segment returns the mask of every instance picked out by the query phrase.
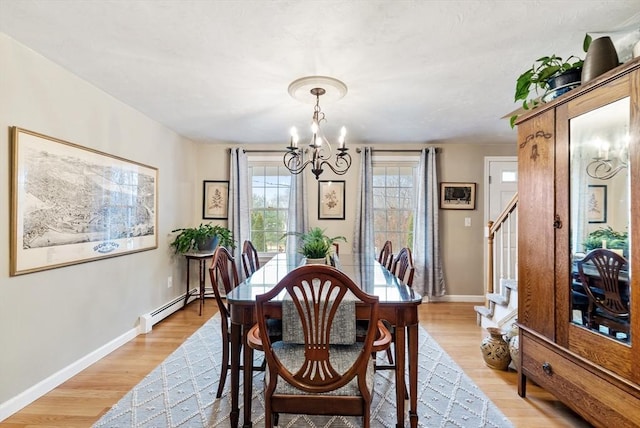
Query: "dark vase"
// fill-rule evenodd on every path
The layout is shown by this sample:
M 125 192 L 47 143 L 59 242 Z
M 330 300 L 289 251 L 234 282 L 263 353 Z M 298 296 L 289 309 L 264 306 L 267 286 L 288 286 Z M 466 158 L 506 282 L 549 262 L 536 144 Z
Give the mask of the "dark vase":
M 609 36 L 596 39 L 592 41 L 588 50 L 583 64 L 582 75 L 582 82 L 585 83 L 606 72 L 618 66 L 619 62 L 618 56 L 614 44 Z
M 197 242 L 197 250 L 201 252 L 210 252 L 214 251 L 217 246 L 221 238 L 217 235 L 214 236 L 210 237 L 199 242 Z

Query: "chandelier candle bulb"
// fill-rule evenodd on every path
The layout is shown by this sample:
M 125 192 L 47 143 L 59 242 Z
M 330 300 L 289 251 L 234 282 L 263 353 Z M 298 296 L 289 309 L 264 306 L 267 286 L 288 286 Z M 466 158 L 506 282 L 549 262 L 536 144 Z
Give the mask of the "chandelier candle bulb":
M 345 149 L 346 128 L 343 126 L 342 125 L 341 132 L 339 139 L 339 149 Z

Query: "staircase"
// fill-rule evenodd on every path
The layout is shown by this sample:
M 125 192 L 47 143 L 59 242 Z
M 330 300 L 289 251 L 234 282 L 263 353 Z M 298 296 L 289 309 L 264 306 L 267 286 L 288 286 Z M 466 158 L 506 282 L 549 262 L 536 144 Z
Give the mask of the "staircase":
M 488 247 L 487 260 L 486 302 L 484 306 L 475 306 L 474 308 L 477 313 L 478 324 L 485 328 L 490 327 L 503 327 L 511 324 L 517 318 L 518 302 L 517 292 L 518 288 L 517 277 L 517 208 L 518 196 L 516 193 L 503 211 L 495 221 L 489 221 L 487 243 Z

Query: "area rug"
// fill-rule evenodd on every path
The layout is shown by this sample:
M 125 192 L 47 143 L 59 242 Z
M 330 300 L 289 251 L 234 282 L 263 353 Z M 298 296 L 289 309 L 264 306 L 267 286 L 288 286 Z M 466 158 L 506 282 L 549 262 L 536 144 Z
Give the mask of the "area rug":
M 94 424 L 94 427 L 130 428 L 135 427 L 197 427 L 229 427 L 230 400 L 229 393 L 230 376 L 228 377 L 222 399 L 215 398 L 220 373 L 221 351 L 220 315 L 216 314 Z M 511 423 L 425 330 L 419 327 L 419 357 L 418 412 L 420 427 L 513 427 Z M 396 425 L 395 394 L 395 384 L 392 371 L 380 371 L 375 376 L 376 382 L 372 408 L 372 427 L 390 427 Z M 322 417 L 280 414 L 279 427 L 361 427 L 361 418 L 349 417 Z M 263 373 L 257 372 L 254 376 L 254 385 L 252 401 L 252 418 L 254 427 L 264 427 Z M 409 426 L 408 414 L 405 414 L 405 426 Z M 241 424 L 243 411 L 241 406 L 240 413 Z

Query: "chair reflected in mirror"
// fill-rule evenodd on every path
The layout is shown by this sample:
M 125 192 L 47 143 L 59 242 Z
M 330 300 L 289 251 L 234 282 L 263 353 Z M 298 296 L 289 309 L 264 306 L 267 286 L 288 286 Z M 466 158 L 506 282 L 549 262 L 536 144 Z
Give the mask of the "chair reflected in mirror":
M 600 327 L 606 327 L 610 336 L 617 337 L 617 333 L 623 333 L 628 341 L 630 328 L 629 323 L 629 291 L 628 262 L 624 257 L 613 251 L 601 248 L 592 250 L 582 259 L 577 261 L 578 276 L 584 292 L 588 299 L 585 320 L 587 327 L 600 331 Z

